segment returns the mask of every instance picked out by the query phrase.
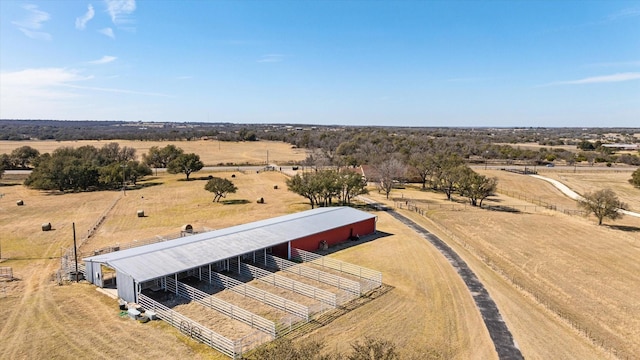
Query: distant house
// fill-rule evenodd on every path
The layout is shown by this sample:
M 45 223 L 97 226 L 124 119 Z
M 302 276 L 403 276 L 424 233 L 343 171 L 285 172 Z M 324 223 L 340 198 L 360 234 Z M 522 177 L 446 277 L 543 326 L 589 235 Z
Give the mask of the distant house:
M 612 149 L 621 150 L 640 150 L 640 145 L 638 144 L 631 144 L 617 143 L 614 143 L 610 144 L 602 144 L 603 147 Z

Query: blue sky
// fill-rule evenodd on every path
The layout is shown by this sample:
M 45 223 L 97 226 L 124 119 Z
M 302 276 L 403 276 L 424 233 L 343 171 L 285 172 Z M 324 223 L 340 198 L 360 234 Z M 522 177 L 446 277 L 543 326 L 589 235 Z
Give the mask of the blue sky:
M 25 1 L 0 0 L 0 119 L 115 120 L 333 124 L 350 125 L 453 126 L 505 126 L 640 127 L 640 1 L 574 1 L 552 0 L 524 1 L 215 1 L 125 0 L 85 1 Z

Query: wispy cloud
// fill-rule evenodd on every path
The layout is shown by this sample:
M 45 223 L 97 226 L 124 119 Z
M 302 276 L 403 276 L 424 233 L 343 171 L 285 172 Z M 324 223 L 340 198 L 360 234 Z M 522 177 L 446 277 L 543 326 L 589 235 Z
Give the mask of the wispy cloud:
M 130 23 L 133 21 L 130 16 L 136 9 L 136 4 L 135 0 L 105 0 L 108 12 L 114 24 Z
M 163 97 L 175 97 L 167 94 L 160 93 L 148 92 L 144 92 L 132 90 L 113 88 L 109 88 L 95 87 L 85 86 L 70 84 L 64 84 L 63 86 L 76 89 L 89 90 L 105 92 L 116 93 L 130 94 L 150 96 Z
M 115 39 L 115 35 L 113 29 L 109 27 L 107 28 L 106 28 L 98 30 L 98 32 L 104 35 L 113 39 Z
M 619 11 L 608 16 L 607 15 L 606 21 L 614 21 L 622 19 L 640 16 L 640 7 L 635 7 L 637 8 L 627 8 Z
M 99 65 L 104 64 L 110 63 L 116 60 L 117 58 L 118 57 L 110 56 L 103 56 L 102 58 L 97 60 L 91 61 L 89 61 L 89 64 Z
M 37 5 L 27 4 L 22 7 L 29 13 L 22 19 L 17 21 L 13 21 L 12 24 L 16 25 L 25 35 L 31 38 L 41 40 L 51 40 L 52 36 L 48 32 L 38 31 L 43 27 L 43 23 L 50 19 L 50 14 L 38 9 Z
M 632 72 L 628 73 L 623 73 L 601 76 L 590 77 L 576 80 L 562 81 L 553 82 L 541 86 L 576 85 L 604 83 L 620 82 L 636 80 L 640 79 L 640 72 Z
M 595 63 L 586 65 L 586 67 L 640 67 L 640 61 L 623 61 L 619 62 Z
M 258 58 L 257 62 L 262 63 L 267 63 L 282 62 L 284 59 L 284 55 L 280 54 L 266 54 L 268 55 L 263 55 L 259 60 Z
M 94 17 L 95 13 L 93 6 L 89 3 L 87 12 L 82 16 L 77 18 L 75 24 L 76 28 L 80 30 L 84 30 L 88 21 L 89 21 Z

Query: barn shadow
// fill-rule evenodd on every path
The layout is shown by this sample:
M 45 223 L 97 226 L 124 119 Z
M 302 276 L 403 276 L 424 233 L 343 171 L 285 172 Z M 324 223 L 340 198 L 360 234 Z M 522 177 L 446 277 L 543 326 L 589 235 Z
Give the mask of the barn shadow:
M 375 233 L 370 235 L 364 236 L 350 240 L 345 241 L 330 247 L 325 250 L 318 250 L 315 252 L 321 255 L 326 255 L 346 249 L 355 246 L 382 238 L 394 235 L 394 234 L 389 233 L 381 231 L 376 231 Z

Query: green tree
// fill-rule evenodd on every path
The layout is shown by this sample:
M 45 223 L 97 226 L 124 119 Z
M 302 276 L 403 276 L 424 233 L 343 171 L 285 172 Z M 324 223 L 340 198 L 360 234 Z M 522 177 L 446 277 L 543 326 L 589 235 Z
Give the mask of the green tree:
M 298 174 L 286 180 L 288 190 L 300 195 L 306 198 L 310 201 L 311 208 L 314 209 L 317 202 L 318 191 L 317 191 L 319 187 L 317 183 L 317 179 L 314 177 L 315 173 L 306 172 L 302 174 L 303 175 Z
M 427 181 L 433 176 L 437 168 L 437 164 L 434 157 L 431 155 L 423 153 L 413 153 L 409 159 L 409 163 L 412 167 L 414 172 L 420 177 L 422 185 L 422 189 L 425 190 Z
M 125 172 L 125 179 L 131 182 L 135 186 L 139 180 L 143 179 L 146 176 L 152 175 L 152 172 L 149 166 L 142 162 L 136 161 L 130 161 L 126 163 Z
M 356 196 L 368 193 L 366 180 L 361 174 L 351 171 L 342 171 L 339 176 L 340 196 L 343 204 L 350 204 L 352 199 Z
M 629 181 L 632 185 L 638 188 L 640 188 L 640 168 L 637 169 L 637 170 L 632 173 L 632 177 Z
M 483 175 L 478 174 L 467 166 L 458 182 L 458 190 L 461 196 L 468 197 L 472 206 L 482 206 L 483 201 L 488 197 L 494 195 L 497 188 L 497 178 L 489 178 Z
M 162 148 L 157 147 L 159 146 L 152 146 L 149 150 L 147 154 L 143 154 L 143 159 L 146 164 L 157 169 L 158 168 L 167 168 L 169 163 L 174 160 L 180 155 L 184 154 L 184 151 L 172 144 L 170 144 Z
M 206 190 L 215 194 L 213 202 L 218 202 L 222 198 L 226 198 L 227 193 L 235 193 L 237 190 L 237 188 L 230 180 L 223 178 L 214 177 L 208 181 L 205 185 L 205 190 Z
M 40 154 L 38 150 L 27 145 L 14 149 L 9 156 L 12 166 L 15 168 L 27 169 L 29 166 Z
M 186 180 L 188 181 L 191 173 L 196 172 L 202 169 L 204 165 L 200 158 L 197 154 L 193 153 L 186 154 L 182 154 L 167 164 L 167 171 L 172 174 L 184 173 L 186 176 Z
M 608 218 L 612 220 L 616 220 L 624 215 L 619 210 L 623 209 L 627 206 L 618 199 L 617 195 L 612 190 L 608 188 L 584 194 L 583 199 L 578 201 L 580 208 L 584 209 L 587 215 L 593 213 L 598 220 L 598 225 L 601 225 L 604 218 Z

